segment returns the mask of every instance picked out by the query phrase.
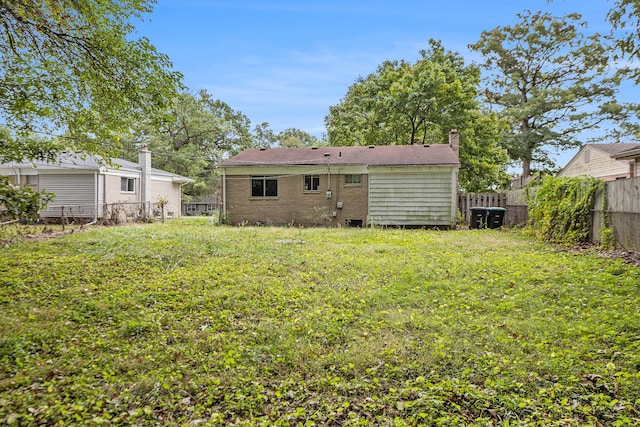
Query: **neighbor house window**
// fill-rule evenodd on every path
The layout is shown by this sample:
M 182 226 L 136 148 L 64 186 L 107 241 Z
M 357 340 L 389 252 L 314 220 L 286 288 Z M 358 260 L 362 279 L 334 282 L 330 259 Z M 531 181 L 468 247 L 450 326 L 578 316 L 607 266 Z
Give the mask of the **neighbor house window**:
M 269 176 L 253 176 L 251 179 L 251 197 L 278 197 L 278 182 L 277 177 Z
M 305 175 L 304 178 L 304 191 L 319 191 L 320 185 L 320 176 L 318 175 Z
M 345 184 L 361 184 L 362 180 L 362 175 L 360 174 L 348 174 L 346 175 L 345 176 Z
M 121 191 L 124 192 L 135 192 L 135 180 L 134 178 L 130 178 L 122 177 L 121 180 Z
M 189 213 L 193 213 L 197 212 L 197 205 L 195 204 L 187 204 L 186 207 L 186 212 Z

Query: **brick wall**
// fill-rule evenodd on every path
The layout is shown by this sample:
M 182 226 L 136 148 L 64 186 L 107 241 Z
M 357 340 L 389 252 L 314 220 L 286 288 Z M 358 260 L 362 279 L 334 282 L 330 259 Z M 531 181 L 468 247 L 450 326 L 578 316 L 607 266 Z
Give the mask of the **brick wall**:
M 327 198 L 328 182 L 328 174 L 320 175 L 320 189 L 315 192 L 304 192 L 304 175 L 282 176 L 278 177 L 278 198 L 251 198 L 251 176 L 227 176 L 226 189 L 227 200 L 226 205 L 227 216 L 226 220 L 230 225 L 245 224 L 321 226 L 344 226 L 348 220 L 359 220 L 366 226 L 367 206 L 367 175 L 362 175 L 362 184 L 345 184 L 344 175 L 331 174 L 331 198 Z M 338 202 L 342 202 L 342 208 L 338 208 Z

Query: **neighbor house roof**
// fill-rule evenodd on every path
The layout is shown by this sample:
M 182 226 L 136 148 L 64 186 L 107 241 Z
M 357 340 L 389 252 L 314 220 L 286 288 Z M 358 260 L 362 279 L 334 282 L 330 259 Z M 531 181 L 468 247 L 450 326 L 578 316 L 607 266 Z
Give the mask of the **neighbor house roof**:
M 421 144 L 419 145 L 376 146 L 317 147 L 248 149 L 221 163 L 220 167 L 245 166 L 296 165 L 351 165 L 386 166 L 400 165 L 404 166 L 419 165 L 459 165 L 457 153 L 447 144 Z
M 629 146 L 626 150 L 615 153 L 610 156 L 616 159 L 632 159 L 640 156 L 640 144 L 623 144 Z
M 30 162 L 11 162 L 0 165 L 0 167 L 17 168 L 34 168 L 40 170 L 56 170 L 63 169 L 86 170 L 100 170 L 107 169 L 116 170 L 122 168 L 141 172 L 141 166 L 137 163 L 117 158 L 111 159 L 111 165 L 107 164 L 105 160 L 100 156 L 69 152 L 59 153 L 54 162 L 41 161 L 37 160 Z M 155 168 L 151 168 L 152 175 L 169 177 L 176 182 L 192 182 L 192 179 L 176 174 Z
M 640 144 L 630 143 L 610 143 L 606 144 L 588 144 L 584 146 L 589 147 L 597 149 L 605 152 L 609 154 L 613 157 L 617 157 L 617 155 L 628 150 L 633 149 L 640 148 Z

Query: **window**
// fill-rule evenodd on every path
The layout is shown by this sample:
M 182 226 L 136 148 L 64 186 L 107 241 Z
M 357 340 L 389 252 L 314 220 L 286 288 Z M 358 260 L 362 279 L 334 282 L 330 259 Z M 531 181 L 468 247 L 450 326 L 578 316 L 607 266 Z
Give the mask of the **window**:
M 304 191 L 319 191 L 320 185 L 320 176 L 318 175 L 305 175 L 304 178 Z
M 587 149 L 585 149 L 584 156 L 584 161 L 585 163 L 589 163 L 590 161 L 590 151 Z
M 348 174 L 346 175 L 345 176 L 345 184 L 361 184 L 362 180 L 362 175 L 360 174 Z
M 186 204 L 186 212 L 189 213 L 193 213 L 197 212 L 197 205 L 195 204 Z
M 251 179 L 251 197 L 278 197 L 278 182 L 277 177 L 269 176 L 253 176 Z
M 135 180 L 134 178 L 130 178 L 122 177 L 121 180 L 121 191 L 124 192 L 135 192 Z

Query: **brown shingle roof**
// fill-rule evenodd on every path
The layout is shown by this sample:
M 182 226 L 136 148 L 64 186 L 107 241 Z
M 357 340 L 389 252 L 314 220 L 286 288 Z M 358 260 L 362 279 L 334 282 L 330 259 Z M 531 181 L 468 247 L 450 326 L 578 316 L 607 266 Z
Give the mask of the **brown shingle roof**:
M 428 145 L 368 146 L 320 147 L 284 148 L 248 149 L 221 163 L 221 167 L 236 166 L 298 165 L 325 165 L 328 160 L 331 165 L 353 165 L 386 166 L 401 165 L 405 166 L 416 165 L 458 165 L 459 161 L 456 154 L 448 144 L 432 144 Z

